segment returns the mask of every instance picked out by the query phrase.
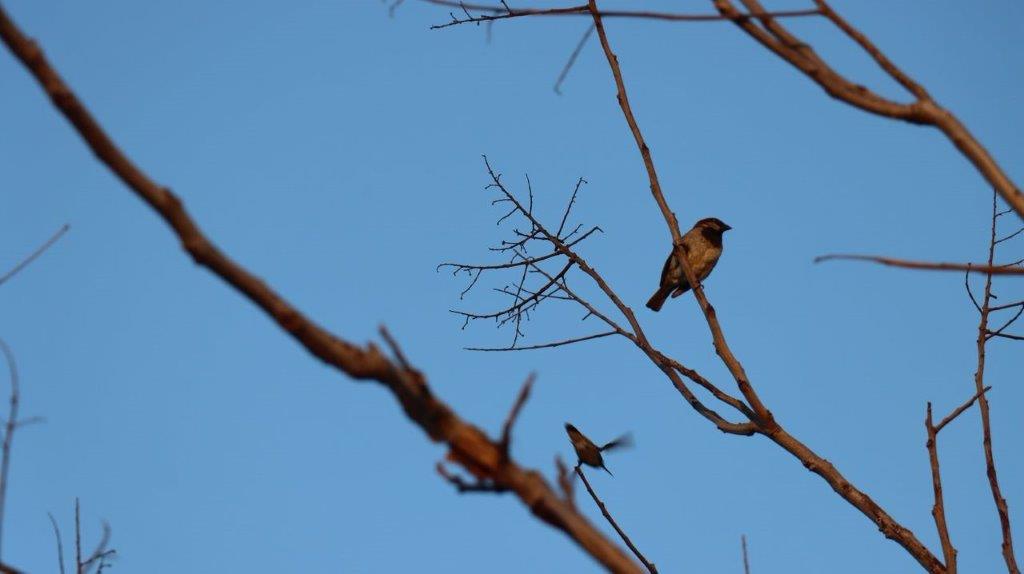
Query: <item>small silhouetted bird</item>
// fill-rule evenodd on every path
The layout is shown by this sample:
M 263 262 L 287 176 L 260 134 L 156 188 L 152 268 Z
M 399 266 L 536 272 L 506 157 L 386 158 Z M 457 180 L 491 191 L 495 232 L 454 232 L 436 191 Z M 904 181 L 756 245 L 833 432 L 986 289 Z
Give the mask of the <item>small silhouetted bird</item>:
M 570 423 L 565 423 L 565 428 L 577 454 L 579 463 L 583 463 L 596 468 L 602 468 L 611 475 L 613 474 L 605 466 L 601 452 L 608 450 L 631 446 L 633 441 L 630 434 L 626 434 L 602 446 L 597 445 L 584 435 Z
M 722 253 L 723 247 L 723 233 L 732 228 L 717 218 L 706 218 L 698 221 L 682 238 L 682 246 L 689 265 L 698 281 L 703 281 L 712 271 Z M 645 305 L 654 311 L 659 311 L 669 296 L 677 297 L 689 290 L 690 286 L 681 267 L 671 251 L 662 270 L 659 288 Z

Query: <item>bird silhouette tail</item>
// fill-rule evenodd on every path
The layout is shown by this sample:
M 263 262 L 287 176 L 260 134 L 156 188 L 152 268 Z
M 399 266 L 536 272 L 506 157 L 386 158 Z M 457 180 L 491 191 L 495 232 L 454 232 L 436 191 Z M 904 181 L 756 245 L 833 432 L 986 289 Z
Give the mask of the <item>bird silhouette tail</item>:
M 656 312 L 660 311 L 666 300 L 674 288 L 672 285 L 667 285 L 659 288 L 649 300 L 646 304 L 647 307 Z
M 601 468 L 605 470 L 610 476 L 614 477 L 614 476 L 608 468 L 602 463 Z

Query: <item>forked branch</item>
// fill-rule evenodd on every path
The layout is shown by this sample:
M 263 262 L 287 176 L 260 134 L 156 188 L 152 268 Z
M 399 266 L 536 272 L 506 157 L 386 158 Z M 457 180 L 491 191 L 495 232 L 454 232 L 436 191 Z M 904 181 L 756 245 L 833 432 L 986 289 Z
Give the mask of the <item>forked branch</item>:
M 166 188 L 159 185 L 140 169 L 120 150 L 47 60 L 38 45 L 22 33 L 0 6 L 0 37 L 16 58 L 20 60 L 98 158 L 138 196 L 163 218 L 180 240 L 184 249 L 196 263 L 205 267 L 222 279 L 263 311 L 315 357 L 354 379 L 376 381 L 390 391 L 409 417 L 434 441 L 444 442 L 450 448 L 450 456 L 475 475 L 487 477 L 516 494 L 539 519 L 564 532 L 607 569 L 617 572 L 638 572 L 639 568 L 626 554 L 559 496 L 537 472 L 520 466 L 512 460 L 503 461 L 500 445 L 475 426 L 465 421 L 432 393 L 424 375 L 415 369 L 396 364 L 372 344 L 360 346 L 335 336 L 308 318 L 259 279 L 220 251 L 202 232 L 184 208 L 180 199 Z

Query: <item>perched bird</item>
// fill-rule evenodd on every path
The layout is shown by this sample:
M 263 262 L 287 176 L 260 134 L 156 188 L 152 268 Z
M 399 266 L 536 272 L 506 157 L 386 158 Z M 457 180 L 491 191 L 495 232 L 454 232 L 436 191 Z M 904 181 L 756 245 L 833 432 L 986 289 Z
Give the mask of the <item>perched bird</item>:
M 565 428 L 573 446 L 577 454 L 579 463 L 588 465 L 597 468 L 601 468 L 612 475 L 605 465 L 601 453 L 604 451 L 624 447 L 632 446 L 632 437 L 628 433 L 602 446 L 597 445 L 584 435 L 570 423 L 566 423 Z
M 698 221 L 682 238 L 682 246 L 690 268 L 699 282 L 703 281 L 712 271 L 721 255 L 723 247 L 723 233 L 732 228 L 717 218 L 706 218 Z M 645 305 L 655 312 L 659 311 L 669 296 L 677 297 L 689 290 L 690 286 L 680 264 L 671 251 L 664 265 L 661 275 L 659 288 Z

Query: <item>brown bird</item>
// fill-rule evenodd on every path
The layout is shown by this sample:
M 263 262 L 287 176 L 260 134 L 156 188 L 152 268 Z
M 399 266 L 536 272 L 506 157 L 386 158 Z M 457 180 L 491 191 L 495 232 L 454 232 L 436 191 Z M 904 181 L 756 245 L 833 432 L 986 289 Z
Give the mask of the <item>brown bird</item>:
M 682 238 L 682 245 L 689 266 L 700 283 L 711 273 L 722 253 L 723 247 L 723 233 L 732 228 L 717 218 L 706 218 L 698 221 Z M 674 250 L 669 255 L 663 267 L 660 280 L 660 286 L 645 306 L 656 312 L 660 310 L 668 297 L 678 297 L 691 288 L 680 265 L 674 256 Z
M 597 468 L 601 468 L 613 476 L 604 463 L 602 455 L 603 451 L 632 446 L 632 437 L 628 433 L 602 446 L 597 445 L 584 435 L 570 423 L 565 423 L 565 428 L 578 457 L 579 464 L 585 464 Z

